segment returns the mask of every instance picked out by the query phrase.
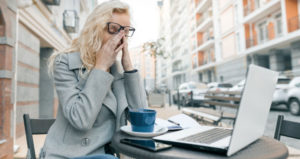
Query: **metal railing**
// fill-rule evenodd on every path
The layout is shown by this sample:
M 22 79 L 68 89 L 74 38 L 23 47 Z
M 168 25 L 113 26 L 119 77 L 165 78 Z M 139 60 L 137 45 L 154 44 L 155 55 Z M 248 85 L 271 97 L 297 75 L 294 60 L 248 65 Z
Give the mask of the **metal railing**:
M 244 5 L 244 16 L 246 16 L 250 14 L 254 11 L 264 6 L 272 1 L 273 1 L 275 0 L 272 0 L 268 1 L 264 1 L 261 5 L 260 2 L 258 3 L 255 1 L 248 1 L 248 3 L 245 7 Z
M 262 44 L 269 41 L 277 38 L 282 36 L 282 32 L 277 32 L 279 31 L 275 29 L 275 27 L 269 27 L 265 30 L 267 31 L 263 33 L 265 38 L 261 39 L 258 38 L 260 34 L 259 33 L 254 35 L 255 36 L 246 39 L 246 48 L 248 48 L 258 45 Z M 299 25 L 298 28 L 299 30 Z
M 247 5 L 244 7 L 244 15 L 245 17 L 250 14 L 255 10 L 257 9 L 255 6 L 255 4 L 251 4 L 251 3 Z
M 202 45 L 204 43 L 203 40 L 204 39 L 199 39 L 197 42 L 198 46 L 197 44 L 198 47 Z
M 207 37 L 203 37 L 202 39 L 198 40 L 198 47 L 199 47 L 205 43 L 210 40 L 213 40 L 214 38 L 214 36 L 209 36 Z
M 254 38 L 250 37 L 252 38 L 247 38 L 246 41 L 246 48 L 249 48 L 255 46 L 257 43 L 257 39 L 255 35 Z
M 207 11 L 205 11 L 203 15 L 197 20 L 197 27 L 199 27 L 199 25 L 200 25 L 207 19 L 212 17 L 212 11 L 209 9 L 211 8 L 207 9 Z

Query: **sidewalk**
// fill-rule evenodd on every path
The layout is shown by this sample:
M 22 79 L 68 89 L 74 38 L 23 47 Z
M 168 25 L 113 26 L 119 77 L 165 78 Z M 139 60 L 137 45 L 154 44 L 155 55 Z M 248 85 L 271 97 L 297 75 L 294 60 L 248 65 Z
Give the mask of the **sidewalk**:
M 16 144 L 20 146 L 19 150 L 14 155 L 14 159 L 24 159 L 26 158 L 27 150 L 26 136 L 25 134 L 16 140 Z M 33 135 L 34 145 L 37 159 L 39 156 L 40 150 L 42 147 L 44 143 L 46 136 L 47 135 Z

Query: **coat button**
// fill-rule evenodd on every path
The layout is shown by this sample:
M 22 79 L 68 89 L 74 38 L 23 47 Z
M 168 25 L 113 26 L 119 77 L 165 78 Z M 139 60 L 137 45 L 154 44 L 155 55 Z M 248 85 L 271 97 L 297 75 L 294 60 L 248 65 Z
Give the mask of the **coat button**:
M 83 146 L 87 146 L 91 143 L 90 142 L 89 138 L 83 138 L 81 144 Z

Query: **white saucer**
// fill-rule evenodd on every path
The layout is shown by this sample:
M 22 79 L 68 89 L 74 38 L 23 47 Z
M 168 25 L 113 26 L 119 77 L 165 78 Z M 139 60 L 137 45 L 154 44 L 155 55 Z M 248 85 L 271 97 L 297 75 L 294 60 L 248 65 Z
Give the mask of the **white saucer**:
M 126 125 L 124 126 L 123 126 L 119 129 L 122 129 L 120 130 L 128 134 L 133 136 L 144 137 L 152 137 L 160 135 L 168 131 L 168 128 L 166 127 L 154 126 L 154 131 L 152 132 L 136 132 L 132 131 L 131 125 Z

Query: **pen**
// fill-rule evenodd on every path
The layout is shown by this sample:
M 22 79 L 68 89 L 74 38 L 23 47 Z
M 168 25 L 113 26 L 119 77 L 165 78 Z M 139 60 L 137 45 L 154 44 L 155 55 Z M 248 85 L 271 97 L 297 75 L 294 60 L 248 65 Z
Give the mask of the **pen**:
M 167 120 L 170 122 L 176 125 L 180 126 L 180 124 L 171 120 Z

